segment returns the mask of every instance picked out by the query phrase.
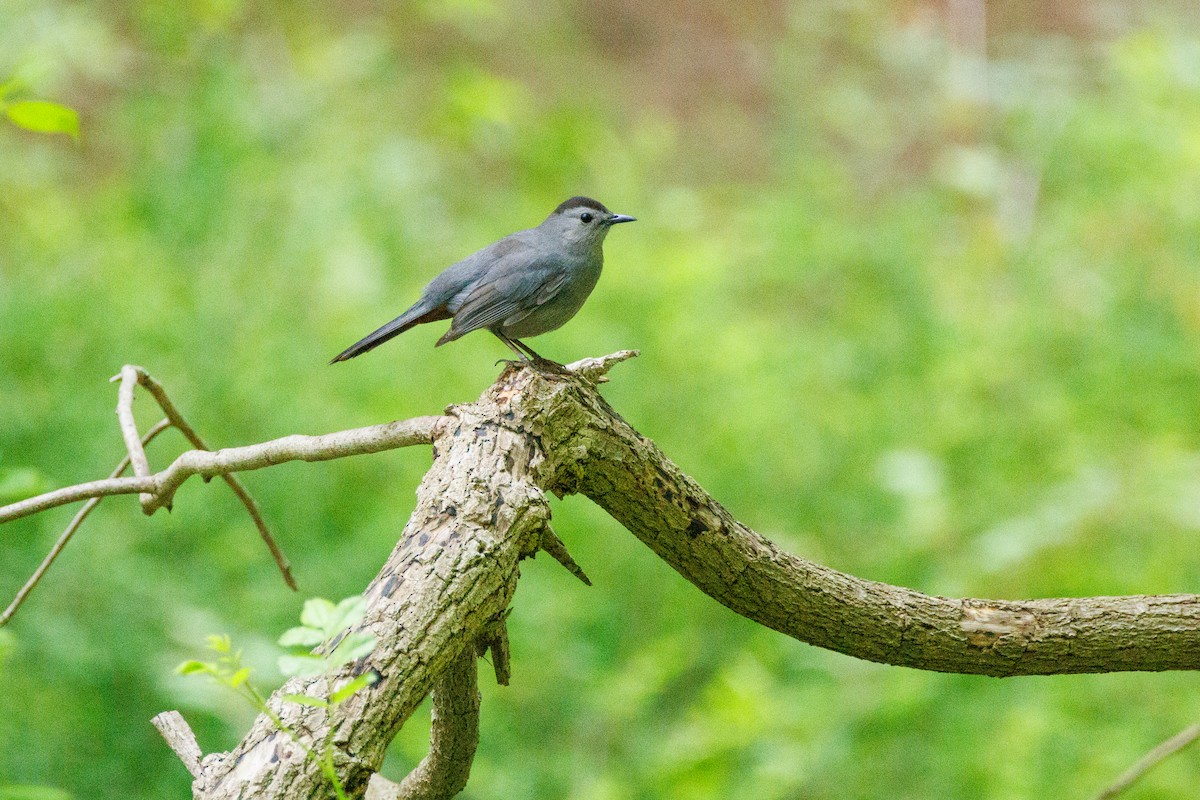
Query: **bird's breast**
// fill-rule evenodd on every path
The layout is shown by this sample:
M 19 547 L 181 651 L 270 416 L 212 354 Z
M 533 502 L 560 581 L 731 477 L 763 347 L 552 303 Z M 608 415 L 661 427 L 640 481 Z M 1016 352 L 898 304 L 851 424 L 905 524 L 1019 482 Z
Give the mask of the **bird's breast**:
M 558 291 L 544 302 L 526 309 L 526 313 L 515 315 L 511 322 L 506 321 L 501 327 L 505 334 L 517 338 L 536 336 L 556 329 L 566 323 L 578 312 L 593 290 L 602 271 L 602 257 L 588 259 L 581 267 L 570 270 Z

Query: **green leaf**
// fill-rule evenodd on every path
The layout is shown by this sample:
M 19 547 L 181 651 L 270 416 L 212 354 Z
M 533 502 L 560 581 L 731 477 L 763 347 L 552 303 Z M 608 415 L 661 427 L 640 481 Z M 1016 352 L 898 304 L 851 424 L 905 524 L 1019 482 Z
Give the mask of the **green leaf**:
M 72 109 L 63 105 L 47 101 L 19 101 L 5 104 L 4 111 L 11 121 L 21 127 L 31 131 L 43 133 L 65 133 L 78 141 L 80 133 L 78 114 Z
M 19 79 L 14 77 L 0 84 L 0 100 L 3 100 L 4 97 L 20 88 L 21 83 Z
M 327 669 L 326 659 L 310 655 L 285 655 L 278 658 L 278 665 L 281 673 L 289 677 L 307 677 L 320 674 Z
M 235 672 L 233 675 L 228 678 L 227 683 L 232 688 L 236 688 L 245 682 L 249 677 L 251 673 L 251 668 L 247 667 L 243 667 Z
M 359 631 L 347 635 L 329 656 L 330 666 L 338 666 L 358 659 L 370 654 L 375 647 L 378 638 L 369 632 Z
M 179 674 L 183 675 L 200 674 L 217 674 L 217 669 L 215 665 L 195 660 L 188 660 L 178 665 L 175 670 Z
M 359 595 L 354 595 L 344 599 L 337 604 L 330 625 L 333 629 L 331 635 L 356 624 L 362 620 L 366 611 L 366 599 Z
M 323 699 L 303 694 L 287 694 L 282 696 L 283 700 L 301 705 L 322 708 L 328 708 L 330 704 Z
M 207 648 L 219 653 L 229 653 L 232 648 L 232 644 L 230 636 L 226 634 L 218 635 L 213 634 L 206 637 L 206 644 Z
M 305 602 L 300 618 L 302 624 L 320 631 L 327 631 L 328 624 L 334 615 L 336 608 L 332 602 L 323 598 L 311 598 Z
M 347 684 L 333 693 L 330 698 L 330 704 L 336 705 L 342 702 L 361 690 L 375 683 L 379 680 L 378 674 L 372 671 L 358 676 Z
M 280 636 L 278 643 L 285 647 L 314 647 L 322 643 L 327 638 L 322 631 L 306 626 L 299 626 L 290 629 Z

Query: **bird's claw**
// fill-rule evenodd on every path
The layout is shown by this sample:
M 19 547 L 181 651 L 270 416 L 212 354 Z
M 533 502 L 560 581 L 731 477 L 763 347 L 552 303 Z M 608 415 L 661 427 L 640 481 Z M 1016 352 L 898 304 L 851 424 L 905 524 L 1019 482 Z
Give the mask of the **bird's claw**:
M 534 359 L 500 359 L 495 362 L 496 365 L 504 364 L 506 369 L 527 367 L 541 374 L 564 375 L 572 374 L 565 366 L 552 360 L 541 357 Z
M 531 362 L 529 362 L 530 366 L 537 371 L 545 373 L 563 375 L 570 374 L 564 365 L 549 359 L 543 357 L 539 357 Z

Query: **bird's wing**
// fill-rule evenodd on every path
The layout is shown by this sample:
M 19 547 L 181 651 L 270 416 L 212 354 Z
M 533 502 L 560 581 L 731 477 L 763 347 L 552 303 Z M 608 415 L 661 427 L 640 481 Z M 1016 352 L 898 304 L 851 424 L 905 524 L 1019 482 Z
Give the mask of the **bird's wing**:
M 530 252 L 523 248 L 506 254 L 466 295 L 455 313 L 452 327 L 444 339 L 449 341 L 473 331 L 507 321 L 512 322 L 522 318 L 557 295 L 566 282 L 568 274 L 559 258 L 530 259 Z

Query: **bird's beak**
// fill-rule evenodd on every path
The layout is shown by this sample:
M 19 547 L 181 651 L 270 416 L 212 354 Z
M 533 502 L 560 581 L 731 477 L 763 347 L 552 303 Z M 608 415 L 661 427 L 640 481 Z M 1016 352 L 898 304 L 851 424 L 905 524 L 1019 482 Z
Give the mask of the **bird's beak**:
M 636 217 L 620 214 L 615 214 L 607 220 L 609 225 L 636 221 Z

